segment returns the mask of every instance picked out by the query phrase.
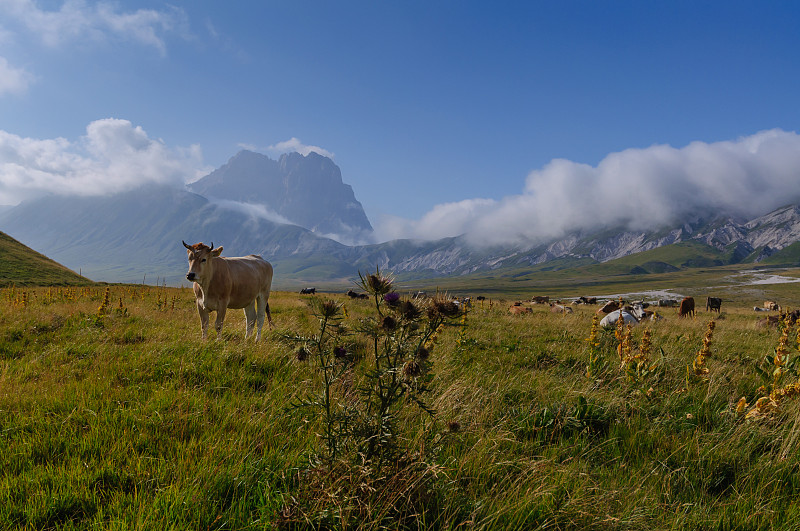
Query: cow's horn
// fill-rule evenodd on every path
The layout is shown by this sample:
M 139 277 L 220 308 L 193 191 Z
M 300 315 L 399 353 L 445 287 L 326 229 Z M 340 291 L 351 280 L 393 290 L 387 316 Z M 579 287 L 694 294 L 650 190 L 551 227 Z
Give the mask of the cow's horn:
M 213 240 L 210 247 L 212 250 L 214 249 Z
M 183 245 L 188 249 L 193 249 L 189 245 L 185 243 L 186 242 L 182 240 Z

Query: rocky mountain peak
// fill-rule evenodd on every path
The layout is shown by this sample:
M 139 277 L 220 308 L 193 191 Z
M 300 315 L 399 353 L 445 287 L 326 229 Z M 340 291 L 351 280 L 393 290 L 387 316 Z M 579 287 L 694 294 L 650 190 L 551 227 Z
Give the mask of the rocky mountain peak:
M 221 199 L 261 205 L 295 224 L 319 234 L 330 235 L 348 241 L 361 241 L 369 239 L 372 233 L 372 227 L 351 186 L 344 183 L 340 168 L 330 159 L 313 152 L 306 155 L 294 152 L 281 155 L 277 161 L 259 153 L 243 150 L 236 154 L 224 165 L 189 186 L 190 190 L 211 199 Z

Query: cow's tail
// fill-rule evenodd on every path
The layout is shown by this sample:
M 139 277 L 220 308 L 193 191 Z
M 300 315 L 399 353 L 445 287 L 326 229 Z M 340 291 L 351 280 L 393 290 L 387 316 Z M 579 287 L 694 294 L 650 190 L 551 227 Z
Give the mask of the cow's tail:
M 263 310 L 263 314 L 265 314 L 270 327 L 273 327 L 274 325 L 271 314 L 269 303 L 269 292 L 263 293 L 263 292 L 259 295 L 258 300 L 259 305 Z

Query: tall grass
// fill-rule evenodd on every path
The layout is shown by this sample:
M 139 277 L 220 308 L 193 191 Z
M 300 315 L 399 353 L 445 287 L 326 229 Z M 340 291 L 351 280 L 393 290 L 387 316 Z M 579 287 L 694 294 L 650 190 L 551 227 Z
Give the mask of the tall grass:
M 283 338 L 314 335 L 319 323 L 303 296 L 278 291 L 270 301 L 276 326 L 259 344 L 244 341 L 244 316 L 230 311 L 221 341 L 202 341 L 193 296 L 188 289 L 110 286 L 107 299 L 105 288 L 27 288 L 23 305 L 19 288 L 0 292 L 0 527 L 26 529 L 239 529 L 310 528 L 357 529 L 405 528 L 458 529 L 767 529 L 800 526 L 800 457 L 800 416 L 797 396 L 786 394 L 761 416 L 745 414 L 771 392 L 760 373 L 781 343 L 781 330 L 757 328 L 747 308 L 726 308 L 703 352 L 712 314 L 702 313 L 694 320 L 671 315 L 650 325 L 646 362 L 640 357 L 645 328 L 631 329 L 628 362 L 619 358 L 614 330 L 599 330 L 589 343 L 594 307 L 577 307 L 574 314 L 560 315 L 535 306 L 532 314 L 511 316 L 501 300 L 473 307 L 466 320 L 443 328 L 431 356 L 431 405 L 441 434 L 434 452 L 427 447 L 432 418 L 418 408 L 399 409 L 403 447 L 425 459 L 401 459 L 380 479 L 371 468 L 322 466 L 313 459 L 324 429 L 322 418 L 300 414 L 290 406 L 319 391 L 317 369 Z M 347 309 L 343 323 L 352 329 L 374 312 L 374 302 L 325 295 Z M 798 356 L 796 327 L 786 334 L 781 389 L 796 381 L 788 368 Z M 687 372 L 702 350 L 704 372 L 692 380 Z M 355 361 L 354 371 L 368 371 L 369 356 Z M 743 396 L 748 406 L 744 414 L 736 408 Z

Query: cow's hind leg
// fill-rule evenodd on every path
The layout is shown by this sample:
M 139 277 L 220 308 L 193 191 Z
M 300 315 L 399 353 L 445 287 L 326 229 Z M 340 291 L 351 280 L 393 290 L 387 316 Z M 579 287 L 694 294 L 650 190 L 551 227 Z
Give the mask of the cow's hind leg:
M 257 309 L 256 317 L 257 315 L 257 325 L 256 342 L 260 341 L 262 328 L 264 323 L 265 318 L 266 304 L 266 300 L 263 294 L 259 294 L 254 302 L 255 306 L 257 302 L 256 310 Z
M 246 319 L 246 326 L 245 341 L 251 336 L 257 320 L 256 301 L 254 300 L 251 304 L 244 308 L 244 311 Z M 263 322 L 263 318 L 261 318 L 259 324 L 259 329 L 256 339 L 257 341 L 260 335 L 261 322 Z

